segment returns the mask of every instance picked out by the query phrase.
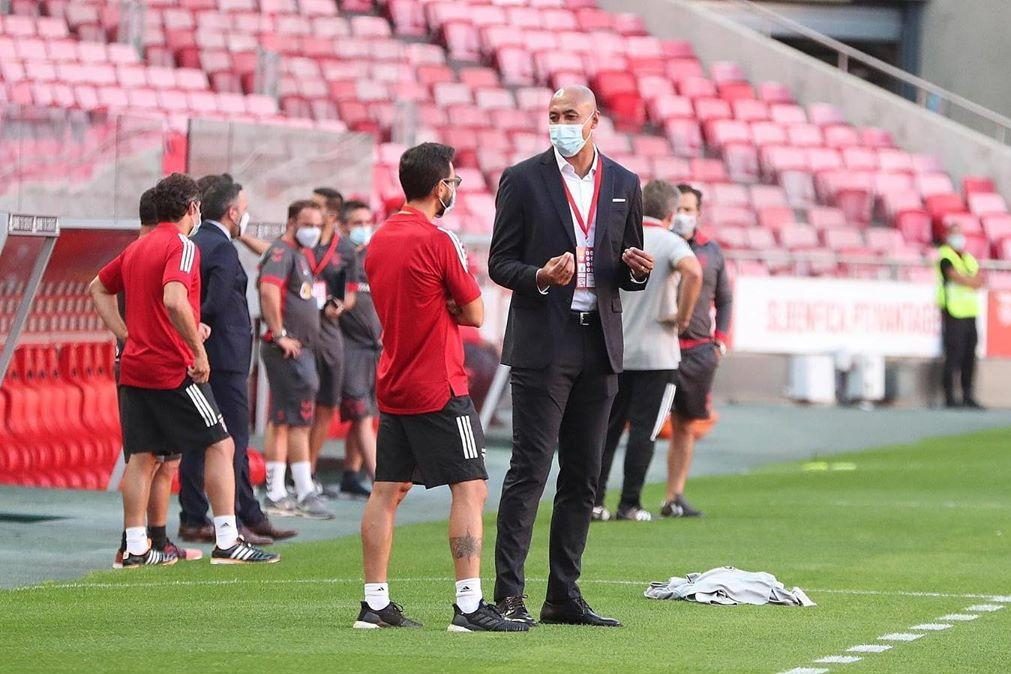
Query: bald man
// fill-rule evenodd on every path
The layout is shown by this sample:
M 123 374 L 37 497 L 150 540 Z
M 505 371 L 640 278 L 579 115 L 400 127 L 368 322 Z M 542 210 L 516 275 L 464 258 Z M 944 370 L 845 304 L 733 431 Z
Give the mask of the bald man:
M 536 625 L 525 605 L 525 564 L 537 509 L 551 466 L 557 445 L 560 469 L 551 523 L 547 596 L 540 614 L 541 622 L 617 627 L 620 622 L 597 614 L 584 600 L 577 584 L 599 476 L 607 421 L 624 359 L 620 290 L 644 290 L 654 259 L 643 251 L 642 195 L 638 176 L 598 152 L 591 136 L 600 121 L 593 92 L 584 87 L 569 87 L 556 92 L 550 102 L 547 121 L 551 148 L 506 170 L 501 177 L 488 267 L 492 280 L 513 291 L 501 362 L 510 366 L 513 407 L 513 447 L 510 467 L 503 488 L 498 518 L 495 598 L 501 612 L 510 619 Z

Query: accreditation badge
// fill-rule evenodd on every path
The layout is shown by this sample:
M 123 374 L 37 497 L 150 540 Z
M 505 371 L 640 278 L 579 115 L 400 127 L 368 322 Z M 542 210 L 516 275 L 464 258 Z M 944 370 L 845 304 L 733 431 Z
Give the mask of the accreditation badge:
M 593 258 L 594 254 L 593 248 L 589 246 L 577 246 L 576 251 L 576 289 L 595 289 L 594 262 Z

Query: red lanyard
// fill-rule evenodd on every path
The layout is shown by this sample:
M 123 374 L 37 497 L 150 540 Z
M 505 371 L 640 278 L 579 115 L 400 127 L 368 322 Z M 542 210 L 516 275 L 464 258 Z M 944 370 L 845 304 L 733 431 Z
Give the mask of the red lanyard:
M 318 265 L 316 263 L 314 251 L 309 249 L 305 249 L 304 253 L 310 265 L 314 277 L 318 277 L 321 271 L 326 268 L 336 252 L 337 245 L 339 241 L 339 235 L 335 230 L 328 248 Z
M 568 202 L 579 227 L 583 232 L 585 237 L 589 237 L 590 226 L 595 222 L 598 198 L 602 179 L 603 168 L 603 164 L 598 158 L 598 164 L 594 178 L 594 188 L 591 203 L 588 214 L 588 218 L 584 221 L 580 211 L 569 189 L 564 177 L 562 177 L 562 183 Z

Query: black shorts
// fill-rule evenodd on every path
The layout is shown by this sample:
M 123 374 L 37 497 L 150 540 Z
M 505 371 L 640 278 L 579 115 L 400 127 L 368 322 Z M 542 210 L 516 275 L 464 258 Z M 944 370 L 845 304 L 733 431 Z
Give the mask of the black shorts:
M 167 390 L 120 386 L 120 412 L 125 456 L 142 453 L 152 453 L 169 461 L 171 456 L 180 452 L 203 452 L 207 447 L 230 437 L 208 383 L 196 384 L 187 377 L 179 388 Z
M 117 396 L 118 404 L 121 409 L 122 401 L 122 388 L 119 384 L 120 370 L 120 364 L 119 355 L 122 350 L 122 346 L 117 342 L 117 356 L 114 362 L 114 378 L 117 385 Z M 155 452 L 156 458 L 159 463 L 175 461 L 181 459 L 181 453 L 176 449 L 172 449 L 167 451 L 159 451 Z M 124 456 L 127 463 L 130 455 L 124 449 Z
M 488 480 L 484 459 L 485 441 L 480 419 L 469 396 L 453 397 L 441 411 L 416 415 L 381 414 L 377 442 L 376 482 L 413 482 L 430 488 L 473 480 Z
M 378 415 L 376 396 L 376 374 L 379 355 L 377 350 L 357 347 L 349 345 L 345 348 L 344 373 L 342 386 L 340 412 L 341 421 L 356 421 Z
M 315 401 L 317 405 L 333 408 L 339 407 L 342 399 L 341 391 L 345 365 L 342 348 L 340 355 L 335 357 L 326 354 L 321 350 L 316 354 L 316 365 L 319 381 L 319 388 L 316 394 Z
M 708 343 L 683 351 L 679 367 L 677 386 L 674 398 L 673 411 L 680 417 L 687 420 L 710 418 L 711 404 L 711 392 L 716 371 L 719 364 L 716 344 Z
M 269 418 L 273 424 L 297 427 L 312 426 L 315 410 L 315 399 L 319 384 L 315 355 L 312 349 L 303 348 L 297 357 L 285 358 L 281 349 L 273 344 L 264 342 L 261 347 L 261 355 L 266 371 L 270 392 Z

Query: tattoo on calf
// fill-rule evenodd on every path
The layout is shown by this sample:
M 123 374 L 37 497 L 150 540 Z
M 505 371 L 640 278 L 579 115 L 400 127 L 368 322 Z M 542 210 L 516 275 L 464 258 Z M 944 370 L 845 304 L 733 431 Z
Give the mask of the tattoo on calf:
M 480 557 L 482 546 L 482 539 L 472 536 L 468 531 L 467 534 L 461 537 L 450 537 L 450 546 L 454 559 L 461 559 L 467 557 Z

